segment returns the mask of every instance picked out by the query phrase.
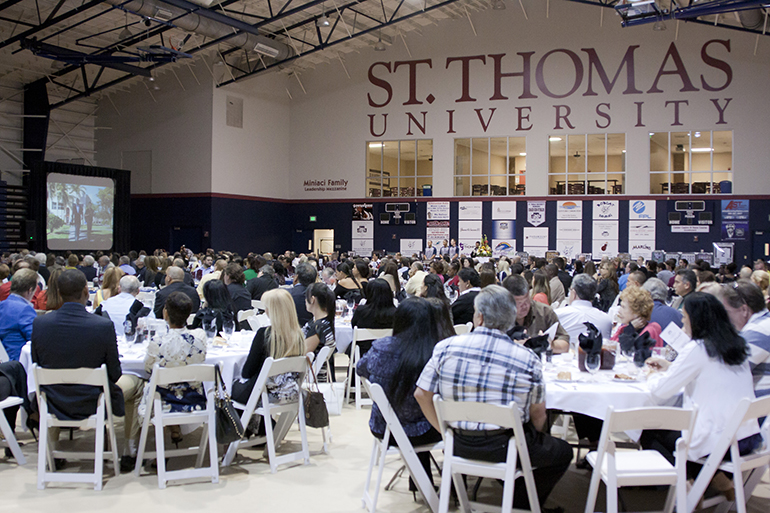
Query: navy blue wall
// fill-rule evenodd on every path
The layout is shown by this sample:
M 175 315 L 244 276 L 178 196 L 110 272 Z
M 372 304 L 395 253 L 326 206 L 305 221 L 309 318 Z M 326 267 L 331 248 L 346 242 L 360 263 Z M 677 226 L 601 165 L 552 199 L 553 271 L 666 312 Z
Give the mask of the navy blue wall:
M 239 253 L 293 250 L 299 252 L 307 251 L 307 241 L 313 238 L 313 229 L 335 229 L 335 248 L 343 251 L 350 250 L 352 231 L 352 204 L 366 201 L 347 200 L 319 202 L 283 201 L 203 195 L 199 196 L 140 196 L 132 198 L 132 248 L 151 250 L 158 247 L 171 248 L 186 236 L 188 240 L 200 229 L 199 245 L 187 243 L 195 252 L 210 247 L 235 251 Z M 656 249 L 687 252 L 712 251 L 712 242 L 721 241 L 721 199 L 690 198 L 706 201 L 706 211 L 712 212 L 713 222 L 708 233 L 689 234 L 672 233 L 668 221 L 668 212 L 674 210 L 674 199 L 657 199 Z M 385 202 L 373 202 L 375 221 L 374 246 L 376 250 L 394 252 L 399 250 L 401 238 L 424 239 L 427 219 L 425 201 L 409 201 L 411 212 L 416 213 L 416 225 L 393 224 L 379 225 L 379 214 L 385 211 Z M 765 256 L 759 252 L 770 231 L 770 201 L 761 197 L 750 197 L 750 231 L 746 241 L 735 241 L 736 263 L 743 264 Z M 592 249 L 592 210 L 590 202 L 599 198 L 570 198 L 583 200 L 583 252 L 590 253 Z M 628 203 L 634 199 L 621 199 L 620 204 L 619 251 L 628 251 Z M 548 199 L 546 205 L 546 224 L 549 228 L 549 247 L 556 248 L 556 199 Z M 523 248 L 523 228 L 530 225 L 526 222 L 526 200 L 518 199 L 516 232 L 518 251 Z M 482 232 L 491 237 L 492 225 L 492 200 L 501 198 L 484 198 Z M 458 238 L 458 200 L 437 199 L 433 201 L 450 201 L 450 238 Z M 744 199 L 734 197 L 724 199 Z

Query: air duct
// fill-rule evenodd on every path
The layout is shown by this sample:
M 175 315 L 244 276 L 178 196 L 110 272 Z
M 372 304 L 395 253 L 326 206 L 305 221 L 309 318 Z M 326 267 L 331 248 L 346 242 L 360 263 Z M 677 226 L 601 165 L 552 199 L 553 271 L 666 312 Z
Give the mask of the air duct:
M 754 30 L 759 30 L 763 28 L 764 20 L 764 12 L 760 9 L 754 9 L 752 10 L 742 10 L 737 13 L 742 26 L 747 29 Z
M 227 40 L 228 44 L 244 48 L 249 51 L 253 51 L 277 60 L 282 60 L 292 56 L 292 51 L 288 46 L 275 40 L 259 34 L 256 28 L 241 21 L 207 9 L 185 0 L 170 0 L 166 2 L 159 0 L 136 0 L 125 3 L 121 0 L 105 0 L 110 4 L 137 15 L 172 23 L 175 27 L 212 39 L 217 39 L 233 34 L 234 29 L 241 31 Z

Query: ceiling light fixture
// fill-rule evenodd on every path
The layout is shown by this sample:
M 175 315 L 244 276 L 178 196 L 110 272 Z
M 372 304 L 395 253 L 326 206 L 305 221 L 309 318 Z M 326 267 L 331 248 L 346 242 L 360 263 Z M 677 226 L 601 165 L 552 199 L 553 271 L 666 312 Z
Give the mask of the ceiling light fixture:
M 660 20 L 657 20 L 653 25 L 653 31 L 663 31 L 667 30 L 665 23 Z
M 325 12 L 325 5 L 326 4 L 322 3 L 322 15 L 318 20 L 317 18 L 316 23 L 317 27 L 326 27 L 330 26 L 330 22 Z
M 695 132 L 694 135 L 694 137 L 698 138 L 701 137 L 701 132 Z
M 493 3 L 493 10 L 505 10 L 506 6 L 503 0 L 495 0 Z
M 519 156 L 526 156 L 526 153 L 525 152 L 521 152 L 520 151 Z
M 700 153 L 701 152 L 712 152 L 713 150 L 713 148 L 693 148 L 692 147 L 691 152 L 695 153 L 696 152 Z
M 562 138 L 561 137 L 557 137 L 553 136 L 555 137 L 549 137 L 549 141 L 552 142 L 557 142 L 562 140 Z
M 386 49 L 386 47 L 382 40 L 382 35 L 381 28 L 379 32 L 378 42 L 374 45 L 374 50 L 379 52 L 387 50 Z
M 383 143 L 373 142 L 372 142 L 367 145 L 371 148 L 379 148 L 383 146 Z

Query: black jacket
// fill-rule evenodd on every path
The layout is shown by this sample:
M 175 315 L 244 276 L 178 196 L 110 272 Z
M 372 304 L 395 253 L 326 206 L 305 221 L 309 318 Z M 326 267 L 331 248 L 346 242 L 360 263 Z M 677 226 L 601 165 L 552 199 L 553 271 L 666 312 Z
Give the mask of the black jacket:
M 275 279 L 268 275 L 262 275 L 264 276 L 253 278 L 247 281 L 246 288 L 250 295 L 252 300 L 261 300 L 262 294 L 268 290 L 278 288 L 278 284 L 276 283 Z
M 181 291 L 190 297 L 193 305 L 191 313 L 196 313 L 200 307 L 200 299 L 196 290 L 196 289 L 182 282 L 175 282 L 165 287 L 156 293 L 154 308 L 155 317 L 160 319 L 163 318 L 163 308 L 168 297 L 172 293 L 176 291 Z
M 474 307 L 474 301 L 479 292 L 480 291 L 471 291 L 464 294 L 460 295 L 452 305 L 452 309 L 453 323 L 456 325 L 463 324 L 473 321 Z

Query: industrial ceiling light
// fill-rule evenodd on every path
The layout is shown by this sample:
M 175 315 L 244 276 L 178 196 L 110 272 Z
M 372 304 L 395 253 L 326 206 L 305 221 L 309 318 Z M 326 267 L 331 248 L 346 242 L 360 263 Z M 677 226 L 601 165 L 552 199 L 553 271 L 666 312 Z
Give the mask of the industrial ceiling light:
M 317 21 L 316 23 L 318 27 L 326 27 L 330 26 L 330 21 L 326 14 L 324 13 Z
M 667 28 L 664 22 L 660 20 L 657 20 L 653 25 L 653 31 L 663 31 L 667 30 Z
M 128 27 L 128 14 L 126 11 L 125 17 L 126 19 L 124 28 L 121 31 L 118 35 L 119 42 L 130 38 L 134 35 Z
M 386 45 L 383 43 L 381 29 L 380 29 L 379 33 L 378 42 L 374 45 L 374 50 L 379 52 L 387 50 L 386 49 Z
M 493 3 L 493 10 L 505 10 L 506 6 L 503 0 L 495 0 Z

